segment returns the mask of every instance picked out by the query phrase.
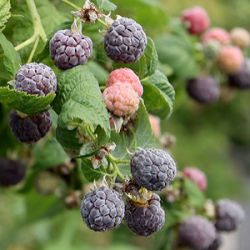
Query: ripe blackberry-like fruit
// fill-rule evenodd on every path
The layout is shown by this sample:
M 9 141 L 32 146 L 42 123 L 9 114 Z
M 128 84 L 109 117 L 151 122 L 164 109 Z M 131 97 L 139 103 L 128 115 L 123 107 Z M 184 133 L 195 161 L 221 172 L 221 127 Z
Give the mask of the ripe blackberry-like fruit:
M 228 232 L 237 230 L 240 224 L 243 220 L 245 215 L 243 210 L 241 206 L 237 203 L 228 199 L 222 199 L 217 202 L 216 207 L 216 217 L 215 226 L 218 231 L 224 231 Z
M 164 188 L 175 178 L 176 174 L 176 165 L 170 154 L 160 149 L 142 149 L 134 153 L 132 157 L 131 162 L 131 172 L 134 179 L 136 183 L 140 186 L 144 187 L 149 190 L 154 191 L 158 191 Z
M 206 30 L 209 26 L 210 24 L 210 20 L 206 10 L 201 7 L 197 6 L 189 9 L 184 10 L 181 17 L 182 21 L 187 28 L 188 32 L 192 34 L 200 34 Z
M 5 159 L 0 159 L 0 186 L 6 187 L 9 186 L 15 185 L 22 181 L 25 176 L 26 171 L 26 167 L 24 166 L 22 162 L 13 160 Z
M 218 55 L 218 64 L 221 70 L 226 73 L 231 74 L 235 73 L 235 72 L 239 71 L 244 64 L 244 56 L 242 52 L 238 47 L 232 46 L 228 46 L 226 47 L 222 47 Z
M 41 63 L 30 63 L 22 66 L 17 73 L 15 77 L 14 88 L 20 91 L 23 91 L 28 93 L 29 94 L 36 94 L 40 96 L 43 96 L 51 93 L 52 92 L 56 92 L 57 88 L 57 81 L 56 76 L 52 69 L 46 65 Z
M 212 77 L 210 76 L 200 76 L 200 77 L 189 80 L 187 86 L 187 91 L 190 97 L 197 101 L 201 103 L 208 104 L 216 102 L 219 99 L 220 95 L 220 90 L 218 82 Z
M 121 83 L 117 83 L 113 85 L 110 85 L 112 86 L 106 88 L 103 93 L 103 98 L 107 108 L 110 112 L 119 117 L 125 117 L 129 116 L 133 114 L 138 110 L 139 106 L 140 98 L 133 88 L 130 84 Z
M 134 73 L 134 71 L 128 68 L 121 68 L 115 70 L 110 73 L 107 83 L 107 87 L 111 86 L 118 83 L 130 84 L 140 97 L 142 96 L 143 92 L 143 87 L 138 76 Z
M 214 41 L 218 42 L 221 45 L 228 45 L 230 42 L 230 37 L 229 33 L 225 30 L 221 28 L 212 28 L 208 30 L 203 34 L 201 39 L 204 44 Z
M 70 30 L 66 29 L 67 30 L 60 30 L 56 32 L 50 41 L 50 53 L 52 58 L 57 66 L 61 69 L 68 69 L 79 65 L 86 64 L 92 53 L 93 48 L 93 44 L 90 38 L 85 36 L 78 32 L 74 32 Z
M 233 74 L 229 75 L 228 80 L 230 86 L 240 89 L 246 89 L 250 88 L 250 59 L 245 59 L 245 62 L 242 68 L 238 71 Z
M 114 228 L 121 224 L 124 216 L 125 206 L 123 201 L 118 192 L 115 191 L 106 187 L 101 187 L 91 192 L 86 195 L 81 204 L 81 214 L 86 224 L 91 230 L 98 231 L 106 231 Z
M 11 128 L 13 133 L 21 142 L 26 143 L 34 143 L 38 141 L 46 135 L 46 134 L 49 130 L 52 124 L 50 114 L 48 111 L 36 115 L 28 116 L 23 116 L 23 117 L 15 111 L 10 112 L 10 119 L 9 124 Z
M 207 187 L 207 180 L 206 175 L 202 171 L 197 168 L 193 167 L 185 167 L 183 171 L 183 175 L 192 181 L 197 184 L 201 191 L 205 191 Z
M 127 18 L 123 17 L 119 17 L 114 21 L 106 34 L 104 38 L 104 47 L 108 56 L 113 60 L 117 62 L 128 63 L 133 63 L 139 59 L 143 54 L 147 44 L 147 39 L 146 35 L 141 26 L 137 22 L 132 19 Z
M 132 201 L 128 201 L 126 205 L 125 212 L 125 219 L 128 226 L 132 231 L 138 235 L 143 236 L 148 236 L 160 230 L 164 224 L 165 222 L 165 213 L 163 209 L 161 208 L 160 203 L 160 198 L 157 194 L 153 194 L 151 198 L 146 204 L 142 205 L 142 204 L 138 205 Z
M 193 216 L 191 217 L 190 217 L 180 225 L 179 232 L 179 243 L 184 246 L 189 247 L 194 250 L 202 250 L 206 249 L 211 246 L 216 238 L 216 231 L 214 226 L 211 222 L 204 218 L 200 216 Z
M 230 36 L 231 34 L 231 40 L 234 45 L 239 47 L 243 49 L 247 47 L 249 47 L 250 43 L 250 35 L 248 31 L 243 28 L 235 28 L 231 31 Z

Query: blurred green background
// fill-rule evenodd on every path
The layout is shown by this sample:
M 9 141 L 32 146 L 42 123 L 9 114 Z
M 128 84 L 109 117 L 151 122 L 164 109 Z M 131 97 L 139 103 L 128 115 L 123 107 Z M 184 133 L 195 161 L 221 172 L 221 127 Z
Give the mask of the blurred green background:
M 184 60 L 181 53 L 177 54 L 176 63 L 181 62 L 178 66 L 180 71 L 176 71 L 167 60 L 164 67 L 168 73 L 172 84 L 176 87 L 176 100 L 174 113 L 170 119 L 162 122 L 162 132 L 167 132 L 173 134 L 177 141 L 172 151 L 180 169 L 186 166 L 196 166 L 204 170 L 208 177 L 208 196 L 215 199 L 222 197 L 229 197 L 247 201 L 249 200 L 250 148 L 250 116 L 249 107 L 250 93 L 230 93 L 229 97 L 217 104 L 207 107 L 203 107 L 190 100 L 185 91 L 185 84 L 186 76 L 180 73 L 189 64 L 189 60 Z M 97 249 L 121 250 L 154 249 L 161 235 L 157 235 L 150 239 L 143 239 L 133 236 L 124 226 L 112 233 L 99 234 L 90 232 L 83 224 L 80 218 L 78 210 L 70 211 L 64 209 L 61 201 L 54 197 L 44 197 L 33 192 L 24 197 L 15 193 L 11 190 L 0 190 L 0 250 L 74 250 Z M 136 19 L 156 41 L 161 37 L 167 37 L 174 26 L 173 22 L 174 17 L 178 17 L 183 9 L 196 5 L 200 5 L 206 8 L 211 18 L 213 26 L 221 26 L 230 30 L 233 27 L 240 26 L 250 29 L 250 0 L 212 0 L 208 1 L 182 0 L 113 0 L 118 6 L 117 13 Z M 50 1 L 59 10 L 68 13 L 73 9 L 58 0 Z M 0 128 L 1 138 L 7 133 L 5 128 Z M 13 6 L 25 3 L 22 1 L 12 1 Z M 4 150 L 4 141 L 0 139 L 0 147 Z M 243 244 L 238 250 L 247 250 Z M 81 5 L 82 1 L 71 1 Z M 186 58 L 191 60 L 191 56 Z M 181 51 L 178 47 L 176 50 Z

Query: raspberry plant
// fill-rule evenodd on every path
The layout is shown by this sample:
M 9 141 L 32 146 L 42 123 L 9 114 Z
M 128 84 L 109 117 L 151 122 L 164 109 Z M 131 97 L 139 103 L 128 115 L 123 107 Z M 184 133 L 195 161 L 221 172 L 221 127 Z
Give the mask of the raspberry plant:
M 204 193 L 207 187 L 206 175 L 198 170 L 177 171 L 176 163 L 168 150 L 174 139 L 168 136 L 160 138 L 160 119 L 168 119 L 172 114 L 175 98 L 175 90 L 166 75 L 166 70 L 160 45 L 156 46 L 142 25 L 130 17 L 115 15 L 116 6 L 109 1 L 87 1 L 79 6 L 67 0 L 63 0 L 69 12 L 65 15 L 60 15 L 48 1 L 25 0 L 25 9 L 29 12 L 33 27 L 33 34 L 20 41 L 3 32 L 9 16 L 10 1 L 5 1 L 4 15 L 0 18 L 0 31 L 1 65 L 5 72 L 0 77 L 0 100 L 4 115 L 9 117 L 9 126 L 17 141 L 8 149 L 22 156 L 29 169 L 26 179 L 23 162 L 6 159 L 17 157 L 4 151 L 5 158 L 0 160 L 0 185 L 5 186 L 16 185 L 19 192 L 24 194 L 32 192 L 33 186 L 40 194 L 47 195 L 51 194 L 63 201 L 66 208 L 79 208 L 84 222 L 90 230 L 96 231 L 123 230 L 118 229 L 124 222 L 133 233 L 146 237 L 158 232 L 165 236 L 157 244 L 157 249 L 185 246 L 203 250 L 214 249 L 220 244 L 220 232 L 236 230 L 243 219 L 244 213 L 238 205 L 229 204 L 224 215 L 221 208 L 216 210 L 222 202 L 214 203 L 206 198 Z M 188 91 L 191 97 L 202 103 L 213 103 L 219 99 L 220 90 L 216 80 L 212 77 L 197 77 L 189 80 Z M 208 28 L 210 21 L 206 11 L 198 7 L 182 12 L 183 30 L 187 29 L 192 35 L 200 35 Z M 233 81 L 233 77 L 243 64 L 243 56 L 238 48 L 226 47 L 238 52 L 236 56 L 237 70 L 222 56 L 220 63 Z M 45 2 L 50 6 L 52 12 L 56 13 L 52 23 L 46 23 L 41 17 L 38 10 Z M 209 39 L 222 43 L 216 32 L 201 38 L 210 53 Z M 211 60 L 217 60 L 217 54 L 221 53 L 220 44 L 212 47 Z M 239 84 L 239 89 L 247 86 L 246 82 Z M 230 207 L 240 215 L 231 214 Z M 234 38 L 234 44 L 239 44 L 238 39 Z M 21 147 L 18 141 L 28 145 Z M 222 223 L 225 228 L 217 227 Z M 86 188 L 91 182 L 91 189 Z M 191 231 L 197 232 L 198 238 Z M 192 67 L 192 62 L 186 70 Z M 149 122 L 154 119 L 154 125 Z M 227 223 L 233 226 L 228 228 Z

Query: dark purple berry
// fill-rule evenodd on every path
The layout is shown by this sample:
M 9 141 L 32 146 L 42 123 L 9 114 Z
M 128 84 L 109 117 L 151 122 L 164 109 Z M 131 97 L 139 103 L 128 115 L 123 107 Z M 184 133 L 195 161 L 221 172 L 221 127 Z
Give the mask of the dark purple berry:
M 194 250 L 202 250 L 206 249 L 211 246 L 216 238 L 216 231 L 214 225 L 209 221 L 205 218 L 198 216 L 192 216 L 187 219 L 180 225 L 179 232 L 179 241 L 180 245 L 188 247 Z
M 74 67 L 80 65 L 86 64 L 92 53 L 93 48 L 93 44 L 91 39 L 77 32 L 73 32 L 67 29 L 65 30 L 60 30 L 56 32 L 50 41 L 50 53 L 52 58 L 57 66 L 61 69 L 69 69 Z
M 26 143 L 34 143 L 38 141 L 46 135 L 46 134 L 49 130 L 52 124 L 50 114 L 48 111 L 35 115 L 30 116 L 26 116 L 26 115 L 22 116 L 15 111 L 12 111 L 10 115 L 10 119 L 9 123 L 13 133 L 21 142 Z
M 163 209 L 161 208 L 160 203 L 160 198 L 157 194 L 153 194 L 151 198 L 148 202 L 148 203 L 143 205 L 141 204 L 137 204 L 132 201 L 128 201 L 128 202 L 125 209 L 125 219 L 128 226 L 132 231 L 138 235 L 143 236 L 148 236 L 160 230 L 161 229 L 165 222 L 165 213 Z
M 146 188 L 152 191 L 158 191 L 164 188 L 175 178 L 176 174 L 176 165 L 170 154 L 160 149 L 143 149 L 138 151 L 132 156 L 131 163 L 131 172 L 133 177 L 135 181 L 138 185 Z
M 228 232 L 237 230 L 240 224 L 243 220 L 245 215 L 244 216 L 244 211 L 241 206 L 237 203 L 233 201 L 226 199 L 222 199 L 217 202 L 216 207 L 216 217 L 215 226 L 218 231 L 224 231 Z
M 147 45 L 147 39 L 146 35 L 141 26 L 137 22 L 132 19 L 127 18 L 123 17 L 120 17 L 112 23 L 112 25 L 106 34 L 104 40 L 104 46 L 108 56 L 113 60 L 117 62 L 128 63 L 133 63 L 139 59 L 142 56 Z
M 123 220 L 125 207 L 124 203 L 119 194 L 119 193 L 107 187 L 101 187 L 91 192 L 86 195 L 81 204 L 81 213 L 82 217 L 86 224 L 91 230 L 98 231 L 106 231 L 114 228 L 121 224 L 122 220 Z
M 191 97 L 195 100 L 201 103 L 208 104 L 216 102 L 219 99 L 220 95 L 220 90 L 218 82 L 212 77 L 208 76 L 200 76 L 200 77 L 189 80 L 187 86 L 187 91 L 190 96 Z
M 243 67 L 237 72 L 233 74 L 229 75 L 228 79 L 230 87 L 231 86 L 240 89 L 249 89 L 250 87 L 250 59 L 246 59 Z
M 6 159 L 0 159 L 0 186 L 4 186 L 5 187 L 15 185 L 17 184 L 24 179 L 26 171 L 26 167 L 19 161 L 12 160 Z
M 57 81 L 56 76 L 52 69 L 46 65 L 45 65 L 41 63 L 30 63 L 22 66 L 16 74 L 14 88 L 20 91 L 23 91 L 28 93 L 29 94 L 36 94 L 40 96 L 43 96 L 49 94 L 53 92 L 56 92 L 57 88 Z

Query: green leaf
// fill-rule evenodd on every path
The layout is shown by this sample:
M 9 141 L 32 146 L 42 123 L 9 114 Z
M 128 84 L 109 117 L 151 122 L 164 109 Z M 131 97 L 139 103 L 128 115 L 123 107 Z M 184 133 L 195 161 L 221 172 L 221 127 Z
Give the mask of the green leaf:
M 129 160 L 130 158 L 129 152 L 133 152 L 140 147 L 145 148 L 155 147 L 159 147 L 154 136 L 153 135 L 150 124 L 147 111 L 142 101 L 140 104 L 139 110 L 137 111 L 137 115 L 133 124 L 133 128 L 125 132 L 116 133 L 112 132 L 111 140 L 116 144 L 116 148 L 113 155 L 120 159 L 124 159 Z M 129 174 L 129 169 L 121 166 L 121 171 L 126 174 Z
M 101 9 L 105 11 L 114 11 L 117 7 L 115 4 L 108 0 L 96 0 L 97 5 L 99 9 Z
M 77 133 L 77 129 L 72 130 L 64 129 L 60 127 L 57 127 L 56 132 L 56 137 L 60 144 L 65 148 L 75 150 L 79 150 L 83 144 L 79 141 Z
M 18 52 L 16 52 L 14 47 L 11 42 L 8 41 L 4 35 L 4 34 L 0 32 L 0 46 L 2 50 L 3 54 L 3 60 L 2 58 L 3 63 L 3 66 L 8 73 L 7 76 L 9 79 L 7 80 L 10 80 L 15 76 L 16 72 L 19 68 L 21 64 L 21 60 L 19 55 Z M 1 8 L 0 10 L 1 12 Z M 1 62 L 0 64 L 1 66 Z
M 59 131 L 72 131 L 75 135 L 73 140 L 75 141 L 77 134 L 82 136 L 88 140 L 81 143 L 89 142 L 88 138 L 97 135 L 98 139 L 103 138 L 108 138 L 110 134 L 109 116 L 103 101 L 102 100 L 102 95 L 99 88 L 98 82 L 87 66 L 79 66 L 63 72 L 58 78 L 58 94 L 52 106 L 59 115 L 58 122 Z M 60 142 L 64 139 L 62 138 L 58 138 Z M 75 146 L 75 144 L 71 146 Z
M 164 118 L 167 116 L 171 115 L 172 112 L 175 99 L 175 91 L 173 87 L 169 82 L 166 76 L 161 72 L 157 70 L 154 74 L 142 80 L 142 82 L 144 89 L 143 98 L 148 111 L 153 114 L 158 116 L 162 118 Z
M 98 81 L 101 86 L 102 84 L 102 86 L 106 84 L 108 77 L 108 72 L 102 67 L 97 63 L 93 61 L 89 61 L 91 62 L 88 62 L 87 66 L 92 73 Z
M 205 197 L 203 193 L 199 188 L 197 184 L 187 179 L 185 179 L 184 182 L 184 190 L 188 197 L 188 199 L 189 203 L 198 208 L 202 208 L 204 205 L 205 201 Z
M 50 94 L 45 96 L 40 96 L 27 94 L 26 92 L 18 91 L 14 89 L 10 89 L 9 87 L 0 87 L 0 102 L 9 106 L 14 109 L 26 114 L 35 114 L 43 111 L 47 109 L 48 109 L 49 105 L 53 100 L 55 98 L 55 94 L 53 93 Z
M 156 46 L 159 57 L 161 63 L 169 65 L 174 71 L 174 75 L 181 79 L 186 79 L 197 75 L 199 70 L 198 65 L 196 64 L 194 52 L 192 49 L 192 45 L 187 45 L 183 38 L 178 36 L 172 35 L 162 36 L 156 39 Z
M 34 155 L 35 161 L 33 169 L 42 170 L 43 170 L 61 165 L 70 161 L 70 159 L 62 147 L 57 141 L 57 140 L 53 138 L 46 141 L 45 144 L 37 144 L 34 149 Z
M 89 182 L 94 182 L 92 181 L 97 180 L 101 178 L 102 176 L 102 175 L 99 171 L 94 169 L 92 164 L 91 160 L 87 159 L 82 159 L 81 165 L 81 169 L 84 176 Z
M 149 37 L 148 36 L 148 41 L 147 46 L 144 53 L 140 59 L 135 63 L 131 64 L 114 64 L 115 68 L 129 67 L 130 68 L 138 75 L 140 79 L 142 79 L 148 76 L 153 74 L 156 71 L 158 62 L 158 57 L 153 40 Z
M 10 17 L 11 16 L 10 11 L 11 6 L 10 4 L 10 0 L 1 0 L 0 7 L 0 31 L 2 31 L 5 27 L 5 25 L 7 21 Z
M 131 17 L 141 24 L 146 31 L 150 30 L 151 33 L 155 33 L 157 35 L 163 31 L 164 33 L 168 24 L 168 19 L 167 11 L 164 10 L 159 2 L 151 0 L 113 0 L 114 3 L 118 6 L 119 6 L 119 15 L 127 17 L 129 12 L 129 17 Z

